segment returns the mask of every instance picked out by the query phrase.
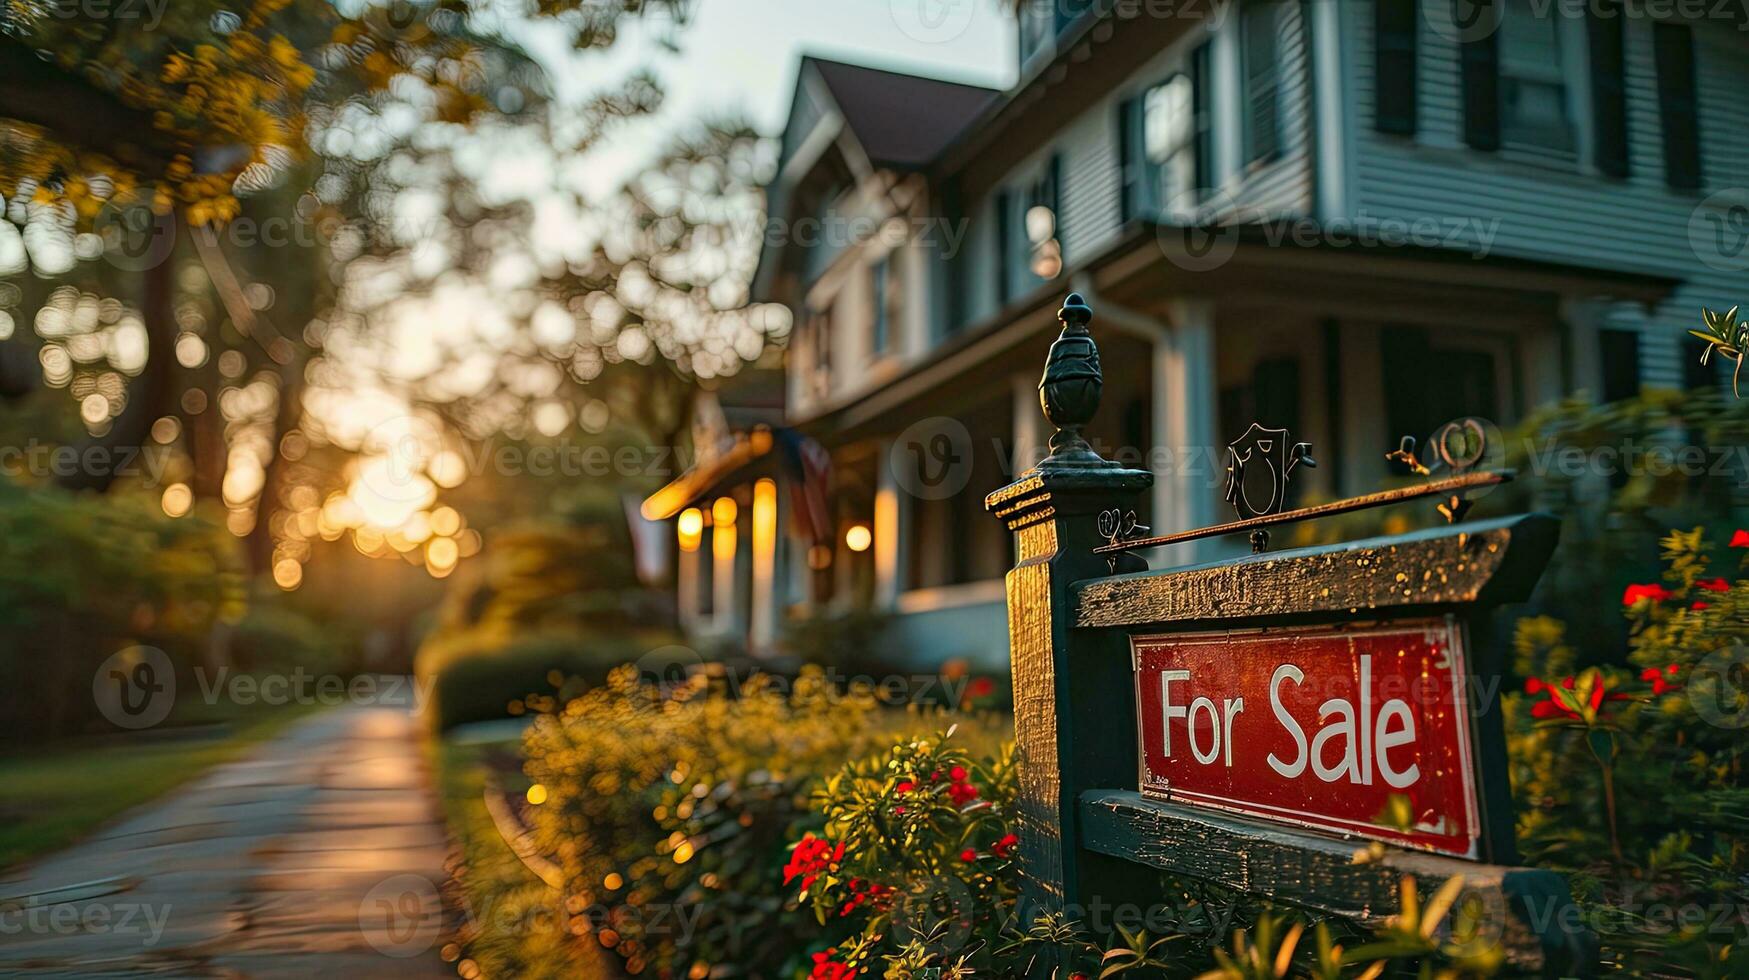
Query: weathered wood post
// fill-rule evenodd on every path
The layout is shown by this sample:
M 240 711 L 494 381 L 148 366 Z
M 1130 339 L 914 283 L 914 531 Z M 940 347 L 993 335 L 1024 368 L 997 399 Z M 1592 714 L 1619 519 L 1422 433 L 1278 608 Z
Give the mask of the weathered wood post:
M 1071 294 L 1060 312 L 1062 334 L 1053 344 L 1039 388 L 1042 408 L 1056 430 L 1049 443 L 1050 454 L 1015 482 L 989 495 L 985 505 L 1014 533 L 1016 564 L 1006 577 L 1018 753 L 1026 760 L 1020 770 L 1019 837 L 1028 907 L 1047 911 L 1080 904 L 1087 898 L 1086 868 L 1076 846 L 1078 795 L 1084 790 L 1123 784 L 1134 776 L 1134 734 L 1129 712 L 1111 709 L 1109 693 L 1126 689 L 1130 672 L 1125 649 L 1077 650 L 1069 637 L 1074 617 L 1071 586 L 1077 581 L 1110 572 L 1107 560 L 1092 553 L 1103 540 L 1096 527 L 1100 511 L 1132 500 L 1152 485 L 1154 476 L 1101 458 L 1079 433 L 1098 409 L 1102 380 L 1097 350 L 1087 328 L 1093 313 L 1078 294 Z
M 1285 481 L 1297 462 L 1312 466 L 1310 447 L 1257 424 L 1229 447 L 1229 494 L 1242 518 L 1232 523 L 1137 540 L 1127 505 L 1153 478 L 1098 457 L 1079 434 L 1098 407 L 1101 379 L 1086 304 L 1071 295 L 1040 386 L 1043 411 L 1057 428 L 1048 458 L 985 502 L 1016 536 L 1016 565 L 1006 579 L 1020 780 L 1020 830 L 1026 912 L 1062 910 L 1102 934 L 1119 902 L 1147 906 L 1149 876 L 1164 871 L 1343 917 L 1371 922 L 1398 912 L 1401 879 L 1413 875 L 1424 892 L 1461 877 L 1467 932 L 1455 941 L 1473 953 L 1497 946 L 1516 968 L 1571 975 L 1595 969 L 1595 941 L 1575 912 L 1564 879 L 1551 872 L 1517 867 L 1500 706 L 1501 657 L 1480 625 L 1491 608 L 1527 598 L 1552 552 L 1559 522 L 1535 513 L 1460 525 L 1470 492 L 1512 478 L 1510 473 L 1472 472 L 1476 460 L 1438 447 L 1450 475 L 1427 483 L 1282 513 Z M 1450 526 L 1365 541 L 1268 553 L 1268 528 L 1287 522 L 1434 496 Z M 1209 536 L 1250 532 L 1255 554 L 1191 567 L 1149 572 L 1134 551 Z

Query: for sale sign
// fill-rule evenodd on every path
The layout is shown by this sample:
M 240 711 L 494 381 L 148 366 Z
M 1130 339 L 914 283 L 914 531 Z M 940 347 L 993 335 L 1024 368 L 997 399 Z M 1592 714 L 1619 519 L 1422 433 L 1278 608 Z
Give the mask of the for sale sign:
M 1461 857 L 1476 857 L 1480 830 L 1471 749 L 1462 628 L 1444 619 L 1386 626 L 1140 636 L 1134 638 L 1142 792 L 1147 796 L 1226 810 L 1261 819 L 1354 835 Z M 1412 827 L 1392 826 L 1385 816 L 1396 795 L 1407 800 Z

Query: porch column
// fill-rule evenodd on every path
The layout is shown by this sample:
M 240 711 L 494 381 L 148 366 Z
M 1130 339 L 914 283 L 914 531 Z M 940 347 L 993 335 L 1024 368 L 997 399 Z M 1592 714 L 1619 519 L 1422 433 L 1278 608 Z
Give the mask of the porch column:
M 1601 396 L 1602 370 L 1599 337 L 1599 332 L 1604 324 L 1608 303 L 1598 298 L 1569 296 L 1562 301 L 1560 310 L 1565 329 L 1566 364 L 1569 372 L 1566 387 L 1570 393 L 1586 392 L 1590 402 L 1597 402 Z
M 699 593 L 699 575 L 700 553 L 695 546 L 691 551 L 680 547 L 677 554 L 677 581 L 676 590 L 677 612 L 682 627 L 689 633 L 695 631 L 698 625 Z
M 759 654 L 770 650 L 774 642 L 777 605 L 776 566 L 779 521 L 777 484 L 771 478 L 761 478 L 754 484 L 751 521 L 751 593 L 749 635 L 750 652 Z
M 1152 425 L 1157 457 L 1149 465 L 1158 474 L 1152 490 L 1153 533 L 1166 534 L 1216 523 L 1223 462 L 1218 426 L 1213 301 L 1190 298 L 1173 301 L 1168 312 L 1172 328 L 1155 341 L 1152 369 Z M 1197 561 L 1211 554 L 1212 542 L 1202 541 L 1176 546 L 1179 553 L 1169 561 Z
M 737 598 L 739 579 L 737 574 L 738 540 L 738 508 L 731 497 L 721 497 L 713 505 L 713 521 L 710 530 L 712 545 L 713 624 L 718 632 L 737 632 L 740 628 Z
M 898 483 L 891 464 L 893 440 L 884 438 L 880 444 L 877 468 L 877 479 L 872 530 L 875 567 L 875 605 L 878 610 L 894 610 L 905 587 L 903 572 L 906 562 L 904 531 L 910 520 L 912 499 Z

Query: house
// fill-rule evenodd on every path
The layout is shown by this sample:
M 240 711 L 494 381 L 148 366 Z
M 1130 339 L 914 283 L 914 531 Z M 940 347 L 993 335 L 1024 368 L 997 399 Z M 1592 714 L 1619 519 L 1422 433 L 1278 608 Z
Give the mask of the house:
M 1308 474 L 1303 492 L 1327 497 L 1377 488 L 1397 439 L 1470 414 L 1509 424 L 1535 405 L 1574 392 L 1609 401 L 1648 387 L 1709 383 L 1683 338 L 1704 304 L 1725 309 L 1749 297 L 1749 46 L 1744 22 L 1608 0 L 1245 0 L 1216 4 L 1019 3 L 1020 79 L 1006 92 L 804 58 L 768 203 L 783 238 L 766 246 L 754 295 L 794 310 L 783 426 L 831 456 L 825 515 L 812 534 L 789 528 L 762 580 L 756 562 L 723 594 L 750 611 L 719 623 L 731 632 L 809 610 L 862 606 L 894 612 L 893 645 L 925 663 L 957 655 L 1001 659 L 1008 543 L 980 501 L 1040 456 L 1045 434 L 1035 389 L 1063 295 L 1074 288 L 1091 303 L 1106 376 L 1104 405 L 1089 435 L 1105 455 L 1152 468 L 1158 477 L 1143 521 L 1164 532 L 1223 520 L 1221 448 L 1254 419 L 1289 429 L 1329 462 Z M 707 525 L 718 500 L 757 505 L 759 486 L 717 479 L 682 504 Z M 1174 560 L 1213 557 L 1223 543 L 1182 546 Z

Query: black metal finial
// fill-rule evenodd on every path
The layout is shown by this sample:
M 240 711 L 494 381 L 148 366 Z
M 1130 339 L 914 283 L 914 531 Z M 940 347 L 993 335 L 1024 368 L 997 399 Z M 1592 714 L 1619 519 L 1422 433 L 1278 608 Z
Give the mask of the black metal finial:
M 1310 442 L 1289 443 L 1288 429 L 1269 429 L 1254 421 L 1244 434 L 1228 445 L 1226 501 L 1232 504 L 1241 520 L 1280 513 L 1286 502 L 1289 475 L 1301 463 L 1314 468 L 1317 464 L 1310 454 Z M 1260 529 L 1251 533 L 1252 552 L 1260 553 L 1267 549 L 1269 531 Z M 1246 469 L 1252 463 L 1258 464 L 1257 469 Z
M 1051 459 L 1059 464 L 1086 465 L 1109 465 L 1092 450 L 1080 433 L 1099 408 L 1103 382 L 1097 348 L 1087 328 L 1094 314 L 1079 293 L 1071 293 L 1057 315 L 1063 328 L 1059 337 L 1052 345 L 1039 386 L 1041 405 L 1046 416 L 1057 429 L 1050 440 Z

